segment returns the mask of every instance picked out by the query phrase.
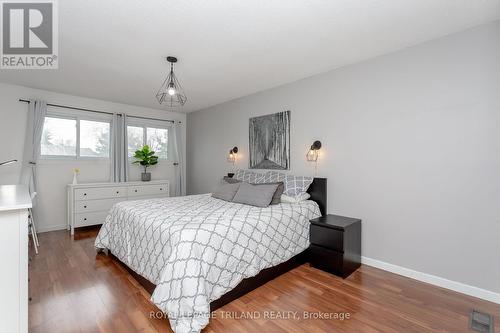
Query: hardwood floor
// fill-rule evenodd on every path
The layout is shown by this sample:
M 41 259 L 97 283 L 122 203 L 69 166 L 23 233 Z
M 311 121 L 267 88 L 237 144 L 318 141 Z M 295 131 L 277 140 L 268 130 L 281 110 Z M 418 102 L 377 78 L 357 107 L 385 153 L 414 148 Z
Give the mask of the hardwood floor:
M 203 332 L 391 332 L 468 332 L 468 317 L 470 309 L 474 308 L 493 314 L 496 320 L 496 330 L 500 332 L 500 306 L 393 274 L 364 265 L 351 276 L 345 280 L 313 268 L 303 265 L 214 312 L 210 324 Z M 68 232 L 62 231 L 39 234 L 40 255 L 34 255 L 30 267 L 30 289 L 29 324 L 30 332 L 63 333 L 80 332 L 122 333 L 129 332 L 171 332 L 168 320 L 149 315 L 159 310 L 149 301 L 149 294 L 119 265 L 103 254 L 96 254 L 93 244 L 97 230 L 78 231 L 73 242 Z M 349 313 L 350 319 L 305 319 L 303 311 L 313 314 Z M 297 312 L 296 317 L 290 314 L 290 319 L 272 319 L 270 315 L 286 317 L 288 311 Z M 253 315 L 254 319 L 244 318 Z

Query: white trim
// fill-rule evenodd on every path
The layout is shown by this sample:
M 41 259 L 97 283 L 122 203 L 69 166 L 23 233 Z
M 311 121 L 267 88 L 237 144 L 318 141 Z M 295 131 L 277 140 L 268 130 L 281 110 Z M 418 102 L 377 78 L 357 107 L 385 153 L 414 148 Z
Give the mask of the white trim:
M 37 165 L 59 165 L 63 164 L 72 165 L 76 163 L 80 164 L 105 165 L 110 165 L 110 158 L 80 158 L 78 159 L 73 157 L 61 158 L 44 158 L 46 157 L 37 159 Z
M 169 184 L 169 180 L 152 180 L 147 182 L 141 181 L 118 182 L 101 182 L 87 183 L 71 184 L 67 184 L 67 187 L 72 188 L 81 188 L 100 187 L 98 188 L 105 187 L 111 187 L 134 186 L 140 186 L 145 185 L 143 186 L 152 185 L 158 185 Z
M 500 304 L 500 293 L 498 293 L 447 279 L 429 274 L 417 271 L 385 262 L 362 256 L 361 260 L 362 264 L 374 267 L 423 282 L 468 295 L 499 304 Z
M 171 129 L 173 124 L 170 120 L 156 120 L 148 119 L 134 118 L 134 116 L 128 116 L 127 119 L 127 126 L 148 128 L 147 127 L 153 128 L 166 129 Z
M 69 117 L 74 119 L 79 118 L 79 119 L 97 121 L 107 122 L 111 122 L 112 118 L 112 114 L 105 114 L 78 110 L 70 109 L 63 107 L 56 107 L 48 106 L 47 112 L 47 116 L 54 117 L 68 118 Z
M 41 227 L 37 226 L 37 233 L 43 233 L 53 231 L 63 230 L 67 230 L 67 224 L 62 224 L 64 225 L 57 225 L 53 226 Z

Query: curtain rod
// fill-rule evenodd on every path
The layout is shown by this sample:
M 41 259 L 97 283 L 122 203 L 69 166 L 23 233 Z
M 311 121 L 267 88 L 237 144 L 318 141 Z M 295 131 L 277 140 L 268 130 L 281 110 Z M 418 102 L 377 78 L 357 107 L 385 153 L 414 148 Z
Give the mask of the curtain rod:
M 110 112 L 93 110 L 89 109 L 74 107 L 62 105 L 57 104 L 47 103 L 47 106 L 49 106 L 68 109 L 82 111 L 91 112 L 105 114 L 112 115 L 115 113 Z M 128 116 L 127 114 L 127 117 L 140 119 L 152 120 L 159 121 L 164 121 L 174 123 L 176 122 L 173 120 L 168 120 L 156 118 L 152 118 L 139 116 Z M 30 101 L 25 99 L 19 99 L 19 102 L 22 102 L 30 104 Z M 181 121 L 178 122 L 181 123 Z

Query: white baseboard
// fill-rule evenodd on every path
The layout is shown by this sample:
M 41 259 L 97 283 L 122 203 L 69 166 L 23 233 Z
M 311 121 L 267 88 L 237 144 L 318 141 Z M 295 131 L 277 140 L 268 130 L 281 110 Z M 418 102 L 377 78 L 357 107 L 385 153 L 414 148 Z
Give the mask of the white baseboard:
M 37 232 L 37 233 L 41 233 L 53 231 L 62 230 L 66 230 L 67 228 L 67 224 L 63 224 L 65 225 L 45 226 L 36 226 Z
M 448 289 L 471 296 L 499 304 L 500 304 L 500 293 L 498 293 L 447 279 L 399 266 L 374 259 L 366 257 L 361 257 L 362 264 L 374 267 L 400 275 L 437 286 Z

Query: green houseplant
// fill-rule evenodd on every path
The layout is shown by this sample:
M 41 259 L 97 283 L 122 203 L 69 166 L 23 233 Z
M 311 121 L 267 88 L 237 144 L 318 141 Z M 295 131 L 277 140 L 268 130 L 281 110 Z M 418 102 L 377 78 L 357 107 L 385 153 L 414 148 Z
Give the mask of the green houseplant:
M 146 145 L 140 150 L 135 151 L 135 153 L 133 157 L 137 160 L 132 163 L 137 164 L 139 164 L 144 167 L 144 173 L 141 174 L 141 180 L 144 181 L 150 181 L 151 179 L 151 173 L 147 172 L 147 168 L 151 166 L 156 165 L 158 162 L 158 156 L 154 156 L 155 152 L 151 150 L 149 146 L 147 145 Z

